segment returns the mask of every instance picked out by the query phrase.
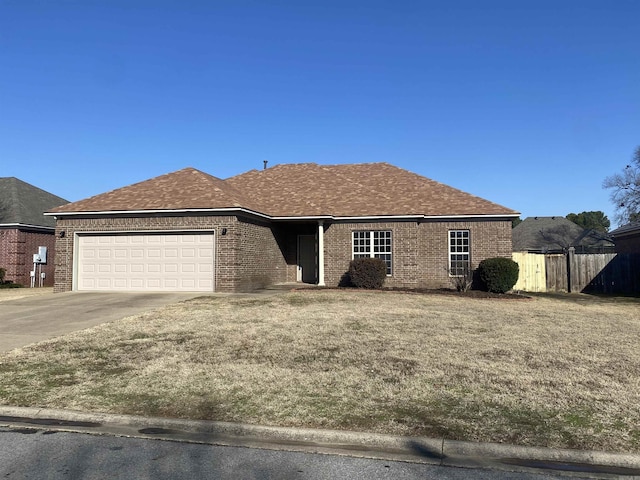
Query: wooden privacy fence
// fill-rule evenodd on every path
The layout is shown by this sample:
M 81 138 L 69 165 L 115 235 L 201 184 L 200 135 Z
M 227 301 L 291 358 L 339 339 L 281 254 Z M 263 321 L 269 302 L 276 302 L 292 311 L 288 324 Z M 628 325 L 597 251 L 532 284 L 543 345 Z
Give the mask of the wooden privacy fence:
M 536 254 L 524 252 L 514 252 L 512 256 L 513 260 L 519 265 L 519 277 L 517 283 L 513 288 L 514 290 L 532 292 L 546 292 L 546 272 L 545 255 L 541 254 Z
M 513 260 L 517 262 L 520 268 L 519 279 L 513 289 L 532 292 L 571 292 L 625 294 L 635 294 L 640 293 L 640 254 L 619 254 L 611 253 L 589 254 L 576 254 L 571 247 L 566 254 L 538 254 L 519 252 L 513 253 Z

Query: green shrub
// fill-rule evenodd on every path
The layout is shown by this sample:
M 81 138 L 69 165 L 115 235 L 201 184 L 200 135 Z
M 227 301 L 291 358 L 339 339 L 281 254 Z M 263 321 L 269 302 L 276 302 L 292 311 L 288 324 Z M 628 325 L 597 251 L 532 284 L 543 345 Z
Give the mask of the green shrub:
M 511 289 L 517 282 L 519 273 L 519 265 L 511 259 L 507 258 L 490 258 L 481 261 L 478 267 L 478 275 L 482 285 L 487 291 L 497 293 L 505 293 Z
M 351 261 L 348 273 L 351 284 L 358 288 L 373 289 L 377 289 L 381 288 L 386 278 L 387 267 L 385 262 L 378 258 L 359 258 Z
M 6 273 L 6 269 L 1 267 L 0 268 L 0 284 L 4 283 L 4 281 Z
M 4 283 L 0 283 L 0 289 L 20 288 L 23 288 L 23 285 L 14 283 L 12 281 L 8 281 Z

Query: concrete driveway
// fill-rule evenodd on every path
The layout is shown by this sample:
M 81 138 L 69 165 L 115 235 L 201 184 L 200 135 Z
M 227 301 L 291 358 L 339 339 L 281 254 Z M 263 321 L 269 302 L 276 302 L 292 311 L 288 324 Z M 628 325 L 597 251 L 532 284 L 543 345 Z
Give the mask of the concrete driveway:
M 0 352 L 4 352 L 33 343 L 129 316 L 202 295 L 202 293 L 171 293 L 70 292 L 58 294 L 47 293 L 0 301 Z

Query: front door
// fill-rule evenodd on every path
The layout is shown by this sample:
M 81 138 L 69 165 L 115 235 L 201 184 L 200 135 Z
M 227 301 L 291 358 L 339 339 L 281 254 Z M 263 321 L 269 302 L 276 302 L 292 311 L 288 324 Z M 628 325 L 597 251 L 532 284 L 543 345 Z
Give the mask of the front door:
M 297 281 L 305 283 L 315 284 L 317 282 L 316 267 L 316 246 L 315 235 L 298 235 L 298 250 Z

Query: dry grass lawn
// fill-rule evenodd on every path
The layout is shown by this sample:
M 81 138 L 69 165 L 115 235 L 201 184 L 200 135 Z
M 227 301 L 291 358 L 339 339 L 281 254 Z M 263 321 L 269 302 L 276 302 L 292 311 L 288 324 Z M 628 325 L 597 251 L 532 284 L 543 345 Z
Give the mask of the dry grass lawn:
M 545 446 L 640 453 L 640 304 L 636 299 L 612 301 L 582 297 L 537 297 L 527 300 L 472 299 L 446 295 L 321 290 L 293 292 L 273 297 L 203 297 L 0 355 L 0 402 L 4 404 L 233 421 L 273 425 L 332 428 Z
M 39 295 L 45 295 L 53 293 L 53 287 L 46 287 L 44 288 L 4 288 L 0 289 L 0 302 L 34 296 Z

